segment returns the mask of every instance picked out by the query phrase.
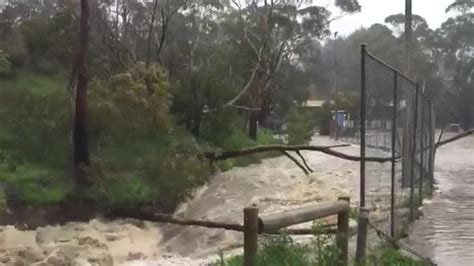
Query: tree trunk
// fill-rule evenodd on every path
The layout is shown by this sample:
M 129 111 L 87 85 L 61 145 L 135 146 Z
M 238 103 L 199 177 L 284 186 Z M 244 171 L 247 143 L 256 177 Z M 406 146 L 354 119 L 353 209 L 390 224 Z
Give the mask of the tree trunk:
M 194 118 L 193 121 L 193 125 L 191 131 L 193 136 L 198 137 L 200 136 L 200 128 L 202 117 L 200 113 L 196 113 Z
M 257 111 L 250 111 L 249 120 L 249 137 L 254 140 L 257 140 L 258 120 L 259 114 Z
M 87 178 L 85 174 L 84 167 L 87 167 L 90 163 L 88 146 L 87 125 L 87 84 L 86 61 L 86 57 L 89 35 L 89 27 L 88 23 L 89 19 L 89 5 L 88 0 L 81 0 L 81 13 L 80 22 L 79 45 L 77 52 L 75 65 L 77 78 L 74 121 L 73 136 L 74 165 L 76 173 L 76 185 L 83 185 L 87 183 Z

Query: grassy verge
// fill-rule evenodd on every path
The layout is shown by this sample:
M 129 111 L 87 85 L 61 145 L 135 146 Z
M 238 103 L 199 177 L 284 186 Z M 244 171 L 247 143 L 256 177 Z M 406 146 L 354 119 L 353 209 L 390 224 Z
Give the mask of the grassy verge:
M 430 265 L 425 262 L 418 260 L 404 254 L 399 250 L 385 245 L 381 245 L 380 247 L 373 251 L 368 255 L 366 264 L 372 266 L 382 265 L 411 266 L 421 266 Z
M 19 165 L 12 169 L 11 166 L 3 164 L 4 165 L 0 165 L 0 183 L 4 189 L 4 196 L 8 195 L 14 197 L 20 201 L 30 205 L 45 205 L 54 204 L 60 202 L 68 195 L 72 188 L 72 183 L 65 176 L 65 174 L 53 169 L 38 165 L 28 164 Z

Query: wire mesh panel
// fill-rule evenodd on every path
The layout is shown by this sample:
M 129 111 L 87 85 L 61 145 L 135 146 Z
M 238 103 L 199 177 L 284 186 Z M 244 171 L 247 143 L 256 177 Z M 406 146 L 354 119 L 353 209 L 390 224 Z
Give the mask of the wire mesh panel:
M 419 175 L 420 179 L 418 183 L 419 185 L 419 193 L 420 205 L 421 205 L 423 197 L 431 192 L 431 185 L 429 181 L 430 175 L 430 167 L 429 163 L 430 159 L 430 138 L 431 124 L 430 109 L 431 103 L 426 97 L 422 96 L 420 102 L 421 116 L 421 120 L 420 147 L 421 147 L 419 156 L 420 160 L 420 164 Z
M 398 235 L 403 229 L 408 220 L 410 209 L 410 186 L 404 186 L 403 167 L 403 158 L 405 149 L 411 144 L 410 139 L 406 141 L 407 131 L 409 126 L 413 121 L 412 109 L 413 111 L 412 101 L 415 97 L 416 88 L 416 84 L 394 70 L 397 81 L 397 85 L 395 89 L 397 94 L 396 103 L 394 106 L 396 112 L 394 133 L 395 135 L 394 141 L 395 151 L 392 158 L 396 158 L 393 163 L 394 166 L 392 195 L 393 199 L 391 207 L 392 214 L 391 219 L 391 236 Z
M 395 74 L 393 70 L 384 66 L 373 58 L 368 56 L 365 63 L 366 76 L 365 91 L 365 155 L 368 157 L 391 157 L 392 153 L 392 129 L 394 106 L 394 92 L 395 88 L 394 79 Z M 366 162 L 365 179 L 365 184 L 366 205 L 370 210 L 371 214 L 369 218 L 370 222 L 376 224 L 383 230 L 388 233 L 390 232 L 390 218 L 392 187 L 392 165 L 388 163 L 381 164 L 376 162 Z
M 424 97 L 418 84 L 408 78 L 398 70 L 392 67 L 369 52 L 362 45 L 361 76 L 361 90 L 360 121 L 350 124 L 355 126 L 360 125 L 361 161 L 361 205 L 371 210 L 370 223 L 375 224 L 389 235 L 394 236 L 404 228 L 408 218 L 413 218 L 415 210 L 421 203 L 424 193 L 424 180 L 429 176 L 430 168 L 429 164 L 430 158 L 429 151 L 433 150 L 433 144 L 429 140 L 433 130 L 430 124 L 430 104 L 428 99 Z M 354 143 L 357 136 L 357 131 L 352 134 L 347 134 L 343 140 Z M 369 158 L 391 158 L 391 163 L 379 163 Z M 346 128 L 344 124 L 340 124 L 344 131 L 349 132 L 357 128 Z

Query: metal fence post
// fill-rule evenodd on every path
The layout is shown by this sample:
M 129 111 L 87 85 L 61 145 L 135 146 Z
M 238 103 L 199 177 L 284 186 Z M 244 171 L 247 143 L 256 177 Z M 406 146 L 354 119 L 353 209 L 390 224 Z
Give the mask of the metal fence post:
M 394 211 L 395 205 L 395 177 L 396 159 L 395 161 L 396 153 L 396 143 L 397 123 L 398 101 L 398 75 L 396 71 L 394 71 L 394 82 L 393 87 L 394 85 L 393 94 L 393 112 L 392 116 L 391 141 L 392 156 L 391 165 L 391 193 L 390 216 L 390 234 L 392 238 L 395 236 L 395 215 Z
M 357 240 L 356 255 L 355 260 L 356 258 L 356 265 L 364 265 L 365 263 L 366 251 L 367 233 L 367 229 L 369 217 L 369 209 L 362 206 L 359 210 L 358 223 Z
M 256 260 L 258 248 L 258 233 L 259 229 L 258 216 L 258 207 L 248 207 L 244 209 L 244 266 L 256 266 Z
M 415 168 L 416 162 L 415 164 L 416 157 L 417 133 L 418 113 L 419 89 L 420 89 L 419 85 L 416 85 L 415 93 L 415 97 L 413 113 L 414 117 L 413 122 L 413 135 L 411 136 L 412 140 L 411 161 L 410 167 L 411 165 L 410 174 L 410 221 L 414 221 L 414 212 L 415 204 L 414 200 L 415 180 L 414 181 L 415 175 Z
M 365 204 L 365 159 L 366 137 L 366 55 L 367 53 L 365 44 L 361 44 L 361 84 L 360 107 L 360 172 L 360 201 L 361 211 Z M 358 229 L 357 240 L 356 261 L 361 262 L 365 255 L 365 245 L 366 239 L 367 223 L 361 222 L 361 212 L 359 215 Z
M 366 45 L 362 43 L 361 48 L 361 85 L 360 108 L 360 122 L 361 120 L 360 129 L 360 155 L 361 159 L 360 164 L 360 206 L 363 207 L 365 206 L 365 162 L 366 134 L 366 52 Z
M 337 224 L 336 245 L 340 251 L 339 264 L 341 265 L 348 266 L 348 255 L 349 233 L 349 224 L 350 208 L 337 214 Z M 338 200 L 343 200 L 348 202 L 350 207 L 350 197 L 339 197 Z

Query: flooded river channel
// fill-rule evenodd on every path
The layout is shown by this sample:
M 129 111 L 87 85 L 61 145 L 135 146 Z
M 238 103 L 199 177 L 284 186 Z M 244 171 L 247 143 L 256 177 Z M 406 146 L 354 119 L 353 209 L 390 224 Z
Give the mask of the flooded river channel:
M 423 208 L 424 217 L 416 222 L 411 229 L 409 241 L 413 248 L 430 257 L 439 265 L 451 265 L 455 266 L 474 265 L 474 137 L 471 136 L 449 144 L 440 148 L 437 152 L 435 173 L 438 189 L 431 200 L 425 200 Z

